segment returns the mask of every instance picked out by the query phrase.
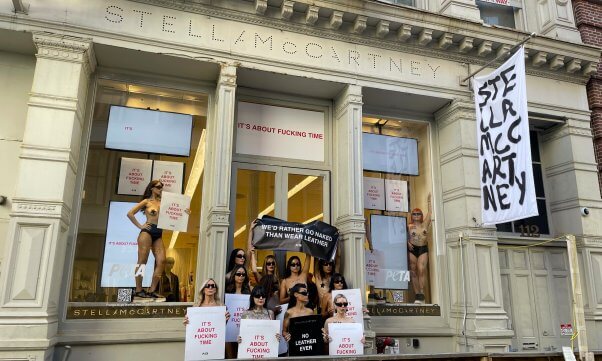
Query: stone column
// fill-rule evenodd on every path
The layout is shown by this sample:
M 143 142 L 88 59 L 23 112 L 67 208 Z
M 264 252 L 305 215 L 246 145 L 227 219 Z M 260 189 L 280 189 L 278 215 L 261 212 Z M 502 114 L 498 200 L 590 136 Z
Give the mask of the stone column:
M 477 147 L 475 133 L 476 126 L 474 104 L 468 99 L 454 100 L 450 105 L 435 114 L 436 118 L 440 152 L 440 170 L 443 199 L 446 242 L 447 273 L 450 280 L 459 280 L 450 284 L 451 307 L 450 311 L 452 328 L 458 330 L 457 339 L 457 350 L 467 352 L 480 352 L 484 351 L 499 352 L 506 350 L 511 341 L 513 333 L 508 327 L 508 318 L 503 306 L 503 302 L 499 264 L 496 232 L 495 228 L 479 227 L 480 217 L 480 192 Z M 460 232 L 464 236 L 460 247 Z M 465 328 L 465 336 L 461 333 Z
M 0 359 L 4 356 L 27 359 L 48 359 L 52 353 L 58 326 L 58 308 L 61 286 L 63 281 L 67 236 L 73 199 L 73 191 L 77 170 L 89 79 L 95 65 L 91 40 L 47 33 L 34 33 L 33 39 L 37 49 L 37 58 L 32 88 L 28 104 L 27 116 L 17 179 L 17 187 L 13 201 L 5 250 L 6 260 L 2 266 L 0 284 L 0 342 Z
M 222 64 L 215 95 L 213 114 L 207 123 L 207 137 L 205 167 L 205 173 L 203 177 L 203 197 L 200 244 L 197 265 L 197 272 L 199 276 L 196 282 L 197 294 L 200 284 L 210 277 L 215 279 L 223 293 L 225 275 L 226 271 L 230 209 L 230 191 L 234 125 L 236 81 L 236 64 Z
M 441 0 L 440 13 L 456 17 L 480 21 L 480 11 L 476 5 L 475 0 Z
M 599 276 L 602 270 L 602 202 L 600 198 L 597 179 L 597 168 L 592 146 L 592 136 L 587 113 L 579 117 L 573 115 L 564 126 L 554 128 L 543 135 L 541 156 L 548 187 L 546 191 L 550 210 L 549 222 L 555 235 L 572 234 L 576 236 L 580 256 L 579 263 L 584 296 L 585 314 L 590 349 L 599 349 L 602 345 L 602 322 L 599 315 L 602 304 L 602 280 Z M 582 208 L 587 208 L 589 215 L 582 214 Z

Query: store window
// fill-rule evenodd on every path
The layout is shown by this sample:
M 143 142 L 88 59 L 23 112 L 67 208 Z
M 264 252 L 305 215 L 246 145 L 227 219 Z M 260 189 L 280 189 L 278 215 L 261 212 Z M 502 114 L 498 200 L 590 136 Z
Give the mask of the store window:
M 77 229 L 75 254 L 67 318 L 178 317 L 182 316 L 183 309 L 168 305 L 193 301 L 200 219 L 202 178 L 200 171 L 205 160 L 198 156 L 204 144 L 201 136 L 206 127 L 208 95 L 109 80 L 99 80 L 96 95 L 86 165 L 81 207 Z M 191 196 L 190 208 L 180 207 L 189 217 L 185 231 L 176 232 L 156 227 L 167 223 L 161 213 L 160 200 L 174 193 Z M 137 312 L 133 306 L 161 305 L 148 312 Z M 152 199 L 141 208 L 134 208 L 145 198 Z M 109 310 L 95 312 L 90 306 L 102 306 Z M 138 225 L 148 229 L 142 232 Z
M 379 1 L 393 4 L 398 5 L 415 6 L 415 0 L 381 0 Z
M 433 259 L 432 254 L 435 244 L 433 228 L 431 223 L 432 215 L 431 193 L 432 187 L 431 160 L 428 123 L 365 117 L 363 121 L 364 203 L 367 227 L 366 265 L 369 299 L 369 304 L 432 304 L 429 265 Z M 415 315 L 405 309 L 398 315 Z
M 518 234 L 522 237 L 538 237 L 541 235 L 550 235 L 550 229 L 547 214 L 547 205 L 544 188 L 544 177 L 542 167 L 540 152 L 539 137 L 538 132 L 530 131 L 530 138 L 533 173 L 537 203 L 539 214 L 538 216 L 531 217 L 512 222 L 508 222 L 496 225 L 497 231 Z
M 493 1 L 481 1 L 477 0 L 476 4 L 479 9 L 481 18 L 485 24 L 500 26 L 511 28 L 516 28 L 515 17 L 515 7 L 507 5 L 512 1 L 509 0 L 503 1 L 506 5 L 501 5 Z

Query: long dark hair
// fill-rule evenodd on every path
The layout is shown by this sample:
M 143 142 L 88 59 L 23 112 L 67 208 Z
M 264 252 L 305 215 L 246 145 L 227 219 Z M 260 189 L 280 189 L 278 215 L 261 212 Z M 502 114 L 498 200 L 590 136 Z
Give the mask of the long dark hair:
M 150 182 L 149 183 L 145 189 L 144 194 L 143 192 L 142 200 L 149 199 L 152 195 L 152 190 L 157 184 L 161 184 L 163 183 L 159 180 L 155 179 Z
M 306 289 L 308 292 L 308 288 L 306 284 L 302 283 L 297 283 L 290 289 L 289 294 L 289 299 L 288 310 L 292 309 L 291 308 L 296 306 L 297 302 L 295 295 L 295 293 L 298 293 L 300 289 Z
M 335 263 L 332 261 L 327 261 L 320 259 L 318 262 L 318 272 L 320 276 L 320 279 L 323 280 L 326 278 L 326 274 L 323 269 L 323 266 L 330 264 L 332 265 L 332 272 L 330 275 L 331 277 L 334 273 L 334 271 Z
M 245 254 L 245 263 L 243 264 L 246 264 L 246 253 L 243 249 L 239 248 L 233 249 L 230 255 L 227 270 L 226 272 L 231 272 L 235 265 L 236 256 L 240 250 L 241 251 Z
M 265 274 L 267 275 L 262 276 L 259 282 L 257 287 L 262 287 L 265 292 L 268 299 L 277 291 L 278 291 L 279 284 L 277 280 L 273 274 L 269 275 Z
M 267 298 L 268 300 L 266 293 L 261 285 L 257 285 L 251 292 L 250 297 L 250 306 L 248 310 L 254 310 L 256 306 L 255 301 L 254 303 L 254 298 L 258 296 L 263 296 L 265 301 L 263 307 L 265 309 L 267 309 Z
M 287 264 L 285 271 L 284 277 L 285 279 L 291 276 L 291 272 L 290 267 L 291 269 L 291 264 L 295 259 L 299 262 L 300 268 L 299 266 L 299 271 L 301 274 L 301 262 L 299 257 L 297 256 L 293 256 L 288 259 Z
M 251 292 L 249 281 L 248 273 L 244 266 L 240 265 L 236 265 L 232 270 L 229 278 L 225 287 L 225 293 L 236 293 L 236 284 L 235 280 L 236 274 L 239 270 L 243 270 L 245 273 L 245 277 L 242 285 L 241 294 L 250 294 Z
M 342 280 L 343 284 L 343 289 L 348 289 L 348 286 L 346 282 L 345 278 L 342 274 L 338 273 L 334 273 L 331 277 L 330 279 L 329 288 L 330 292 L 332 292 L 336 289 L 334 287 L 335 281 Z

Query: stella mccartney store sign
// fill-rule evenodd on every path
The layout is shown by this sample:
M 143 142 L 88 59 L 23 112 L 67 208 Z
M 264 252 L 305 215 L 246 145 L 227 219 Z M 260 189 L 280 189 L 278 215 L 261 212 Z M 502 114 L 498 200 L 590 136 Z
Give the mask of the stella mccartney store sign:
M 458 76 L 465 71 L 459 63 L 355 44 L 312 36 L 309 28 L 308 35 L 249 24 L 240 21 L 224 19 L 127 1 L 94 1 L 78 2 L 77 6 L 66 0 L 55 0 L 50 8 L 45 0 L 30 0 L 30 19 L 43 19 L 62 24 L 100 31 L 110 38 L 112 34 L 127 35 L 144 40 L 157 40 L 176 45 L 182 45 L 205 50 L 204 56 L 231 56 L 240 60 L 244 67 L 246 62 L 270 60 L 269 65 L 300 66 L 304 69 L 313 68 L 412 83 L 459 89 Z M 11 2 L 0 2 L 0 12 L 12 13 Z M 94 40 L 102 43 L 107 41 L 99 38 Z M 137 47 L 135 42 L 129 42 L 133 48 Z

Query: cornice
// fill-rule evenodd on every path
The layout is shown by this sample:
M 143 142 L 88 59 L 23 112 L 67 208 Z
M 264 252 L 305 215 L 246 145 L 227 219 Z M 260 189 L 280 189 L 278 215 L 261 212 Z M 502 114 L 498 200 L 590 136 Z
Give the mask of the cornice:
M 286 1 L 308 10 L 284 16 L 282 8 L 275 11 L 268 0 L 266 11 L 258 11 L 255 2 L 204 1 L 164 0 L 129 0 L 135 2 L 253 24 L 318 37 L 458 62 L 482 65 L 527 36 L 525 32 L 488 26 L 476 21 L 461 19 L 417 9 L 365 1 L 319 0 Z M 600 59 L 600 48 L 558 40 L 543 36 L 538 36 L 527 43 L 527 74 L 569 82 L 584 84 L 595 71 Z M 322 13 L 331 13 L 329 19 L 321 18 L 307 22 L 310 6 L 312 15 L 318 7 Z M 346 21 L 342 26 L 332 19 L 341 19 L 341 12 L 345 18 L 353 18 L 352 22 Z M 358 31 L 358 25 L 363 23 L 365 17 L 368 24 L 377 24 Z

